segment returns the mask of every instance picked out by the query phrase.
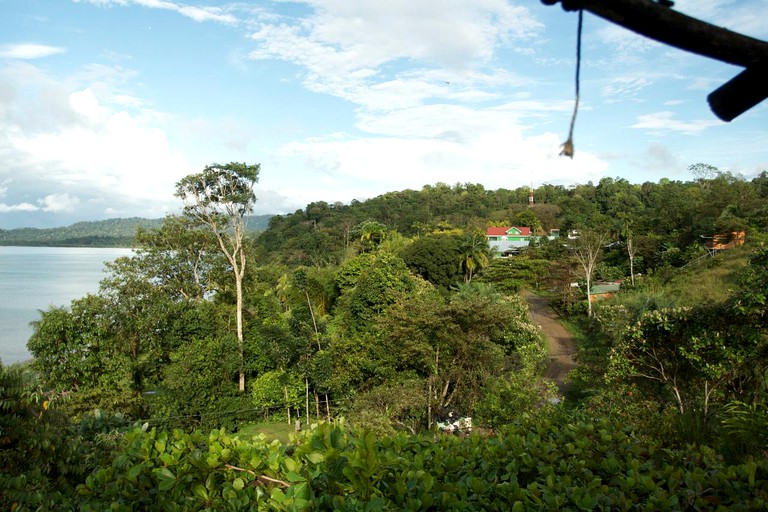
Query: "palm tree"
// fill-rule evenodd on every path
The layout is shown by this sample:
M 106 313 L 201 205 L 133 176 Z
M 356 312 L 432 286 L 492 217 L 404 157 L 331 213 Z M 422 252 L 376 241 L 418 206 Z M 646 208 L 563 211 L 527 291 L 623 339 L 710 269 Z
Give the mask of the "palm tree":
M 489 264 L 490 256 L 490 251 L 484 236 L 475 234 L 465 236 L 460 247 L 459 264 L 459 268 L 464 274 L 465 283 L 471 282 L 473 276 L 480 270 Z
M 366 220 L 354 228 L 355 232 L 360 234 L 360 240 L 362 248 L 362 252 L 367 252 L 376 248 L 386 237 L 387 229 L 385 225 L 379 222 L 368 220 Z

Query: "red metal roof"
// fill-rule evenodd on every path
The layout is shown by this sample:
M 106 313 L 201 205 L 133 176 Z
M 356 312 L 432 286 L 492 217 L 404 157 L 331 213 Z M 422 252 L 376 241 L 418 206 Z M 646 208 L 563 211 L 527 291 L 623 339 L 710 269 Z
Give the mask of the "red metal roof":
M 508 235 L 510 230 L 515 229 L 519 231 L 521 236 L 531 236 L 530 227 L 521 227 L 507 226 L 505 227 L 488 227 L 486 232 L 486 236 L 501 236 Z

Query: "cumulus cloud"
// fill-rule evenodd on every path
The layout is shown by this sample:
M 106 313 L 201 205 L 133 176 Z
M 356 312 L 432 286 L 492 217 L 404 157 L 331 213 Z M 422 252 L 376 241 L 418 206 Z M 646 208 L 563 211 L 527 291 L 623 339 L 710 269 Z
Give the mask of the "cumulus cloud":
M 43 211 L 48 212 L 73 212 L 80 201 L 79 198 L 72 196 L 67 193 L 61 193 L 59 194 L 51 194 L 38 201 Z
M 314 170 L 310 178 L 319 184 L 310 191 L 300 189 L 295 182 L 283 184 L 286 195 L 347 201 L 398 188 L 417 188 L 434 182 L 481 182 L 490 187 L 512 187 L 529 181 L 532 166 L 536 168 L 536 179 L 553 182 L 586 180 L 605 170 L 605 164 L 585 151 L 568 163 L 559 158 L 560 138 L 552 133 L 526 135 L 526 120 L 554 115 L 565 118 L 572 108 L 572 102 L 529 99 L 532 80 L 494 63 L 502 49 L 531 54 L 529 46 L 543 28 L 527 9 L 502 0 L 482 0 L 468 3 L 460 0 L 391 1 L 305 0 L 310 12 L 298 18 L 261 23 L 251 36 L 257 47 L 249 55 L 254 60 L 270 59 L 291 62 L 304 70 L 304 86 L 312 91 L 339 97 L 357 106 L 355 127 L 360 134 L 336 133 L 294 141 L 281 147 L 276 154 L 277 165 Z
M 10 205 L 4 203 L 0 203 L 0 213 L 21 212 L 31 212 L 39 210 L 37 206 L 27 203 L 21 203 Z
M 258 47 L 249 54 L 251 59 L 278 59 L 302 66 L 306 71 L 305 84 L 311 90 L 337 96 L 367 107 L 376 107 L 395 96 L 394 91 L 415 93 L 415 102 L 431 96 L 445 97 L 445 91 L 438 88 L 442 83 L 464 81 L 463 87 L 466 94 L 471 76 L 486 82 L 496 79 L 476 71 L 477 67 L 491 62 L 498 47 L 529 39 L 541 30 L 542 26 L 526 8 L 512 5 L 503 0 L 482 0 L 469 3 L 457 0 L 393 1 L 363 0 L 352 2 L 341 0 L 308 0 L 303 3 L 312 8 L 312 13 L 304 17 L 278 22 L 263 22 L 251 37 Z M 403 60 L 424 63 L 421 76 L 389 75 L 384 68 Z M 429 70 L 442 69 L 442 76 L 426 80 Z M 505 81 L 509 76 L 508 72 L 499 72 Z M 399 93 L 398 98 L 410 96 Z
M 559 158 L 560 136 L 553 133 L 528 135 L 505 109 L 514 114 L 514 105 L 507 105 L 502 108 L 483 111 L 454 107 L 438 106 L 392 113 L 391 118 L 373 117 L 367 120 L 367 130 L 379 132 L 379 137 L 354 136 L 343 134 L 297 141 L 283 146 L 280 156 L 286 159 L 295 158 L 318 173 L 312 178 L 318 185 L 310 192 L 325 199 L 348 201 L 353 198 L 370 197 L 372 191 L 383 193 L 392 189 L 392 183 L 397 183 L 398 188 L 421 188 L 424 184 L 466 182 L 481 183 L 490 188 L 512 188 L 531 181 L 569 184 L 598 179 L 607 169 L 607 164 L 588 151 L 580 151 L 574 160 Z M 292 194 L 303 194 L 298 187 L 285 184 Z M 398 132 L 398 127 L 410 127 L 412 131 Z M 560 108 L 567 109 L 571 105 L 561 104 Z
M 635 123 L 630 128 L 643 129 L 653 134 L 657 134 L 662 135 L 668 132 L 676 132 L 688 135 L 697 135 L 708 128 L 722 124 L 719 120 L 708 119 L 688 121 L 682 121 L 675 119 L 675 113 L 668 111 L 662 111 L 662 112 L 640 115 Z
M 79 80 L 54 78 L 37 68 L 27 64 L 0 70 L 0 96 L 4 87 L 8 101 L 0 111 L 0 149 L 6 164 L 0 171 L 1 212 L 41 212 L 52 214 L 82 212 L 84 217 L 101 218 L 109 209 L 135 215 L 141 212 L 149 216 L 161 216 L 175 207 L 175 201 L 172 197 L 174 183 L 190 171 L 190 164 L 169 144 L 166 131 L 170 128 L 158 120 L 163 117 L 143 108 L 140 101 L 127 101 L 123 95 L 115 94 L 109 82 L 87 81 L 92 87 L 78 88 Z
M 62 53 L 66 51 L 65 48 L 32 43 L 19 43 L 17 44 L 8 44 L 0 46 L 0 58 L 4 58 L 26 60 L 32 60 Z

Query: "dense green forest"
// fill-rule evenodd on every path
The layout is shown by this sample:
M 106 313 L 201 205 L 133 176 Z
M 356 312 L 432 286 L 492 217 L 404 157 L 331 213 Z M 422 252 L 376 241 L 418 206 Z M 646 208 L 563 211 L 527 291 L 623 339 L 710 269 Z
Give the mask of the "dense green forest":
M 213 165 L 179 182 L 176 193 L 185 203 L 184 212 L 135 233 L 135 255 L 115 260 L 98 293 L 43 312 L 27 345 L 35 358 L 29 367 L 0 367 L 0 505 L 9 510 L 588 510 L 754 510 L 768 507 L 768 172 L 750 180 L 700 164 L 691 167 L 695 180 L 634 184 L 618 178 L 568 187 L 545 185 L 534 189 L 534 205 L 529 205 L 529 188 L 490 191 L 474 184 L 437 184 L 345 204 L 312 203 L 290 215 L 273 217 L 258 236 L 241 228 L 252 207 L 259 166 Z M 562 390 L 542 376 L 549 360 L 545 338 L 530 318 L 521 291 L 546 295 L 578 339 L 578 366 Z M 526 226 L 539 235 L 558 228 L 562 237 L 537 239 L 520 255 L 501 259 L 490 252 L 483 233 L 489 225 Z M 273 421 L 293 426 L 298 418 L 304 428 L 284 443 L 243 434 L 256 422 Z M 594 304 L 585 300 L 588 281 L 622 279 L 620 293 Z M 451 417 L 472 417 L 473 431 L 451 436 L 439 428 Z M 716 235 L 722 243 L 739 241 L 718 252 L 706 249 Z
M 27 246 L 86 247 L 133 247 L 137 228 L 152 229 L 162 226 L 163 219 L 127 218 L 117 218 L 99 221 L 80 222 L 69 226 L 43 229 L 33 228 L 20 228 L 8 230 L 0 229 L 0 245 Z M 271 215 L 252 216 L 249 220 L 249 228 L 255 231 L 263 231 L 267 226 Z

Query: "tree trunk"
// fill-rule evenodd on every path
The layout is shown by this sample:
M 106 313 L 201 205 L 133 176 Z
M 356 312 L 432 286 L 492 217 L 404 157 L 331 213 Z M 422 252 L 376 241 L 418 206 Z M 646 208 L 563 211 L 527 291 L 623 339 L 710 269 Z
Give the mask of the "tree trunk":
M 428 380 L 428 390 L 427 411 L 428 425 L 428 429 L 431 429 L 432 425 L 432 376 Z
M 242 319 L 243 301 L 242 280 L 242 276 L 235 268 L 236 278 L 236 290 L 237 298 L 236 307 L 237 329 L 237 333 L 239 357 L 238 365 L 239 379 L 239 392 L 245 392 L 244 352 L 243 321 Z
M 290 426 L 292 422 L 291 419 L 291 407 L 289 403 L 288 405 L 288 395 L 287 386 L 284 386 L 284 395 L 286 403 L 287 411 L 288 423 Z
M 636 252 L 631 236 L 627 238 L 627 248 L 630 264 L 630 269 L 631 283 L 634 287 L 635 282 L 634 273 L 634 259 Z

